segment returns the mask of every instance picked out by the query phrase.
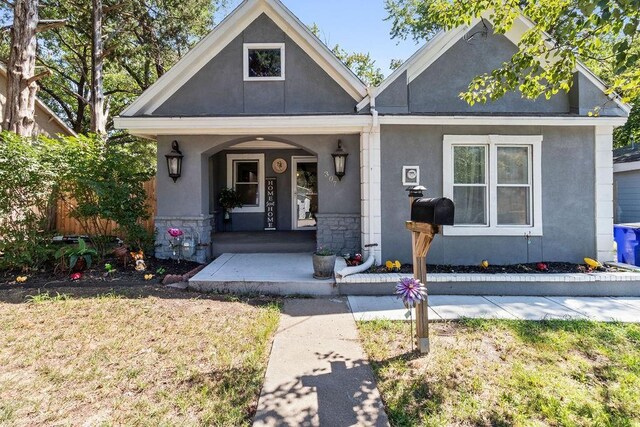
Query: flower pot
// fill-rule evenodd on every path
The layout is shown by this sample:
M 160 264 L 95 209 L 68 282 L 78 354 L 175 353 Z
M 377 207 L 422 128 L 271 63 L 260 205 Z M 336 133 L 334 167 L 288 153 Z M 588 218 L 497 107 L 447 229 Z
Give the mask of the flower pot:
M 313 261 L 314 273 L 313 277 L 320 280 L 332 278 L 334 273 L 335 263 L 336 259 L 336 255 L 321 255 L 313 254 Z

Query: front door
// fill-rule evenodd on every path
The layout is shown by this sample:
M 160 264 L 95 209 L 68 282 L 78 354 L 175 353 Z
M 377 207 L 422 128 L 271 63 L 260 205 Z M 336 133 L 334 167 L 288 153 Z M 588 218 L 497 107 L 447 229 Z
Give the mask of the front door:
M 292 214 L 293 212 L 292 225 L 294 230 L 315 230 L 317 225 L 316 216 L 318 209 L 318 174 L 317 159 L 314 157 L 292 157 Z

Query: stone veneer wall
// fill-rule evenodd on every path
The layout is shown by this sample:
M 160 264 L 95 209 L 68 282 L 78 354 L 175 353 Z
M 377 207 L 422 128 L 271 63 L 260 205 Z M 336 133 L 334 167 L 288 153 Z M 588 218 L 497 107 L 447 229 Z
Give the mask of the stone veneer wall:
M 317 246 L 330 249 L 340 254 L 354 254 L 362 251 L 361 236 L 361 221 L 360 214 L 316 214 L 317 222 Z
M 155 225 L 157 230 L 155 254 L 156 258 L 163 259 L 170 259 L 175 258 L 170 243 L 170 237 L 167 231 L 170 228 L 178 228 L 184 231 L 185 235 L 192 235 L 197 236 L 196 251 L 193 256 L 185 259 L 203 264 L 211 261 L 211 248 L 212 234 L 214 231 L 214 215 L 198 217 L 155 217 Z

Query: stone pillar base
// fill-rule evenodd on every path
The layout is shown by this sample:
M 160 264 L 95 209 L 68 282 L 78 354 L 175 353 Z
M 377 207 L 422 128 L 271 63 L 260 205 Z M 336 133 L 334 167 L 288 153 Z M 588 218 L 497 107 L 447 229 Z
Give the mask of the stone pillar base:
M 361 218 L 360 214 L 316 214 L 317 222 L 317 246 L 329 249 L 340 255 L 348 254 L 353 255 L 362 251 L 361 234 Z
M 211 261 L 211 248 L 212 234 L 214 231 L 214 215 L 198 216 L 198 217 L 166 216 L 160 216 L 155 218 L 155 225 L 157 230 L 155 254 L 157 259 L 175 259 L 174 252 L 170 242 L 170 237 L 167 231 L 170 228 L 179 228 L 187 235 L 192 235 L 196 237 L 196 250 L 194 255 L 190 257 L 184 257 L 183 259 L 203 264 Z

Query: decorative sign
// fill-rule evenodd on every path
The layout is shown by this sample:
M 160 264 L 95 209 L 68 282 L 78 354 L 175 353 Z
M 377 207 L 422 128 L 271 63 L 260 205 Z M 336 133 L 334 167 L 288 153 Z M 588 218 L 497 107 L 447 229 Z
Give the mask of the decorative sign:
M 403 179 L 402 177 L 403 186 L 415 186 L 419 185 L 420 179 L 420 170 L 419 166 L 403 166 Z
M 266 178 L 266 185 L 265 214 L 265 231 L 273 231 L 277 230 L 277 178 L 273 177 L 274 178 Z
M 278 158 L 273 161 L 272 167 L 274 172 L 280 174 L 284 173 L 287 169 L 288 167 L 286 159 Z

